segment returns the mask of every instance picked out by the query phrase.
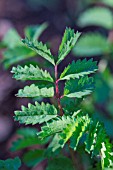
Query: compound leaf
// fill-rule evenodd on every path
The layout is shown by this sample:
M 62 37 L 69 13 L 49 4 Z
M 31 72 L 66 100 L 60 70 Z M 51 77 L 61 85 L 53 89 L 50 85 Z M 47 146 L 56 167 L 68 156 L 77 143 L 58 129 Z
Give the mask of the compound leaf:
M 50 75 L 46 70 L 44 71 L 37 66 L 36 67 L 32 65 L 28 66 L 21 67 L 23 66 L 21 66 L 13 67 L 11 72 L 14 73 L 13 78 L 15 78 L 17 80 L 42 80 L 46 81 L 53 82 L 53 79 Z
M 84 60 L 79 60 L 76 62 L 74 61 L 66 67 L 60 77 L 60 80 L 64 80 L 67 79 L 67 80 L 71 78 L 79 78 L 81 76 L 88 75 L 95 72 L 96 70 L 97 72 L 97 62 L 93 62 L 93 59 L 88 60 L 88 62 L 85 58 Z

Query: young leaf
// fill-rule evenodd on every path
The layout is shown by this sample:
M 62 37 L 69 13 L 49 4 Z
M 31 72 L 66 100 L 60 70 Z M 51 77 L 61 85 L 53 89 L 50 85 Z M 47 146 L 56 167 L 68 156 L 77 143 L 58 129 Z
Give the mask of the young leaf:
M 40 88 L 34 84 L 33 84 L 29 86 L 25 86 L 24 89 L 20 89 L 18 92 L 17 97 L 31 97 L 31 98 L 40 96 L 45 97 L 53 97 L 54 95 L 54 88 L 53 87 L 45 88 L 47 87 L 41 88 Z
M 66 28 L 62 41 L 61 46 L 60 44 L 58 55 L 58 59 L 57 64 L 59 64 L 70 52 L 75 45 L 77 41 L 81 34 L 82 33 L 76 32 L 76 34 L 73 32 L 75 31 L 69 28 Z
M 34 124 L 46 122 L 56 117 L 57 117 L 57 111 L 55 107 L 53 106 L 55 105 L 50 105 L 49 103 L 45 104 L 42 101 L 41 105 L 37 102 L 35 102 L 35 105 L 29 104 L 28 103 L 28 108 L 27 108 L 23 106 L 22 107 L 22 111 L 15 111 L 15 120 L 20 122 L 21 123 L 30 124 L 34 125 Z
M 50 51 L 50 48 L 49 50 L 45 44 L 44 46 L 42 42 L 34 41 L 30 41 L 30 40 L 26 38 L 27 39 L 23 39 L 22 41 L 25 45 L 31 49 L 39 55 L 46 59 L 47 60 L 54 65 L 55 65 L 54 59 Z
M 0 160 L 0 169 L 3 170 L 18 170 L 20 168 L 21 164 L 21 162 L 19 158 L 17 157 L 13 158 L 15 159 Z
M 14 67 L 13 67 L 11 72 L 14 73 L 13 78 L 15 78 L 17 80 L 42 80 L 46 81 L 53 82 L 53 79 L 50 75 L 46 70 L 44 71 L 37 66 L 36 67 L 32 65 L 28 66 L 25 65 L 24 67 L 18 66 L 16 67 L 18 68 Z
M 82 13 L 78 19 L 77 24 L 78 22 L 78 26 L 84 27 L 92 25 L 97 26 L 101 26 L 107 29 L 112 29 L 113 27 L 113 17 L 112 13 L 109 9 L 102 7 L 95 7 L 91 8 Z
M 73 97 L 71 98 L 77 97 L 75 98 L 80 98 L 82 97 L 90 94 L 94 88 L 94 80 L 91 76 L 89 79 L 86 75 L 86 77 L 82 77 L 79 79 L 77 79 L 73 80 L 75 79 L 70 79 L 70 80 L 66 82 L 64 90 L 64 96 L 71 97 L 69 98 Z
M 31 150 L 24 154 L 23 158 L 23 162 L 29 167 L 31 167 L 35 166 L 40 163 L 40 162 L 44 160 L 44 150 L 41 150 L 37 149 L 35 150 Z
M 88 75 L 95 72 L 96 70 L 97 72 L 97 62 L 93 62 L 93 59 L 88 60 L 88 62 L 85 58 L 84 60 L 80 61 L 82 60 L 77 60 L 76 64 L 75 61 L 74 61 L 66 67 L 60 77 L 60 80 L 64 80 L 67 79 L 67 80 L 71 78 L 79 78 L 81 76 Z
M 84 57 L 84 56 L 88 57 L 101 55 L 108 54 L 111 52 L 110 46 L 110 42 L 108 41 L 106 37 L 105 37 L 99 33 L 95 32 L 96 33 L 88 32 L 90 33 L 86 33 L 82 36 L 80 38 L 76 45 L 73 49 L 73 53 L 75 56 L 79 56 Z

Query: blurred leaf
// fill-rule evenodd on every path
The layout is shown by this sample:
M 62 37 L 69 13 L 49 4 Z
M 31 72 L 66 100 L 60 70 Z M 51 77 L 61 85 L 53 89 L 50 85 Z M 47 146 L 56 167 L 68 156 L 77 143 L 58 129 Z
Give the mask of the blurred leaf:
M 37 130 L 34 128 L 21 128 L 23 129 L 19 129 L 17 132 L 17 134 L 21 135 L 17 140 L 13 142 L 11 149 L 11 151 L 15 151 L 20 150 L 25 148 L 30 147 L 34 145 L 42 144 L 46 143 L 47 140 L 43 140 L 43 141 L 39 139 L 38 140 L 37 134 L 36 136 Z
M 102 1 L 102 3 L 111 7 L 113 7 L 113 0 L 100 0 L 101 3 Z M 97 1 L 98 3 L 98 0 Z
M 80 56 L 84 56 L 82 57 L 86 56 L 91 57 L 91 56 L 104 55 L 107 53 L 110 53 L 110 44 L 105 37 L 98 33 L 94 33 L 88 32 L 90 33 L 87 33 L 82 36 L 81 36 L 73 50 L 73 54 L 77 56 L 77 55 Z
M 44 23 L 40 25 L 30 26 L 26 27 L 25 30 L 25 36 L 29 38 L 28 39 L 32 40 L 33 41 L 37 40 L 37 38 L 38 40 L 40 36 L 48 26 L 48 24 L 46 23 Z
M 63 169 L 68 170 L 74 170 L 74 168 L 72 162 L 69 158 L 65 157 L 57 157 L 59 158 L 55 158 L 49 161 L 48 166 L 46 169 L 47 170 L 65 170 Z
M 8 50 L 4 51 L 3 56 L 4 54 L 3 63 L 6 69 L 10 67 L 11 65 L 19 62 L 20 61 L 33 57 L 37 54 L 36 53 L 29 49 L 24 46 L 18 46 L 12 49 L 6 49 Z
M 31 150 L 25 153 L 23 157 L 23 161 L 28 167 L 32 167 L 37 165 L 38 164 L 42 161 L 44 160 L 44 150 L 41 150 L 37 149 L 35 150 Z
M 9 48 L 13 48 L 19 45 L 21 45 L 21 39 L 19 35 L 15 29 L 13 28 L 9 30 L 5 35 L 4 40 L 3 38 L 3 43 Z
M 20 168 L 21 164 L 21 162 L 19 158 L 17 157 L 13 159 L 1 160 L 0 161 L 0 170 L 18 170 Z
M 95 26 L 99 26 L 103 27 L 107 29 L 112 29 L 113 27 L 113 17 L 112 13 L 109 9 L 102 7 L 94 7 L 92 8 L 91 8 L 82 13 L 78 19 L 77 24 L 79 25 L 77 26 L 84 27 L 93 25 Z

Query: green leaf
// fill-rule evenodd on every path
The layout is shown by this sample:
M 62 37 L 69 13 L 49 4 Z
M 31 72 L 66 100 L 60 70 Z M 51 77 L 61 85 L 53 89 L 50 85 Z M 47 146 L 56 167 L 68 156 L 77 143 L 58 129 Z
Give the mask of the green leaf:
M 60 44 L 58 55 L 58 59 L 57 64 L 59 64 L 70 52 L 75 45 L 77 41 L 81 34 L 82 33 L 76 32 L 76 34 L 73 32 L 75 31 L 69 28 L 66 28 L 62 41 L 61 46 Z
M 44 150 L 41 150 L 37 149 L 35 150 L 31 150 L 24 154 L 23 158 L 23 162 L 29 167 L 31 167 L 35 166 L 40 163 L 40 162 L 44 160 Z
M 70 80 L 66 82 L 64 90 L 64 96 L 70 97 L 75 98 L 73 97 L 80 98 L 82 97 L 90 94 L 94 88 L 94 80 L 91 76 L 89 79 L 86 75 L 86 77 L 83 77 L 79 79 L 75 79 L 74 81 L 74 79 L 70 79 Z
M 88 60 L 88 62 L 85 58 L 84 60 L 79 60 L 76 62 L 74 61 L 66 67 L 60 77 L 60 80 L 64 80 L 67 79 L 67 80 L 71 78 L 79 78 L 81 76 L 88 75 L 95 72 L 96 70 L 97 72 L 97 62 L 93 62 L 93 59 Z
M 69 158 L 65 157 L 57 157 L 59 158 L 55 158 L 49 161 L 48 166 L 46 169 L 47 170 L 65 170 L 63 169 L 68 170 L 74 170 L 74 168 L 72 162 Z
M 21 162 L 19 158 L 17 157 L 13 158 L 15 159 L 0 160 L 0 170 L 18 170 L 20 168 L 21 164 Z
M 34 124 L 46 122 L 56 117 L 57 117 L 57 111 L 55 107 L 53 106 L 55 105 L 50 105 L 49 103 L 45 104 L 42 101 L 41 105 L 37 102 L 35 102 L 35 105 L 29 104 L 28 103 L 28 108 L 27 108 L 23 106 L 22 107 L 22 111 L 15 111 L 15 120 L 20 122 L 21 123 L 30 124 L 34 125 Z
M 48 26 L 48 24 L 46 23 L 44 23 L 40 25 L 29 26 L 25 28 L 25 36 L 29 38 L 28 39 L 32 40 L 33 41 L 34 41 L 38 39 L 39 39 L 40 36 Z
M 37 54 L 35 53 L 31 50 L 23 46 L 18 46 L 16 47 L 11 49 L 7 49 L 7 50 L 3 52 L 4 59 L 3 57 L 3 63 L 6 69 L 7 68 L 8 68 L 12 65 L 21 61 L 35 56 Z
M 8 47 L 11 48 L 13 48 L 21 44 L 20 38 L 21 39 L 19 35 L 15 29 L 13 28 L 9 30 L 5 35 L 2 42 Z
M 37 138 L 37 134 L 36 136 L 37 130 L 34 128 L 22 128 L 17 131 L 18 136 L 19 134 L 20 136 L 17 140 L 12 143 L 11 151 L 16 151 L 21 150 L 25 148 L 33 146 L 33 145 L 42 144 L 46 143 L 46 141 L 43 141 Z
M 57 118 L 51 122 L 47 122 L 47 124 L 46 125 L 41 127 L 41 132 L 37 133 L 38 137 L 42 139 L 43 139 L 49 136 L 53 135 L 62 131 L 67 125 L 68 124 L 73 121 L 72 120 L 69 116 L 65 117 L 67 116 L 63 116 L 62 118 Z
M 95 26 L 99 26 L 103 27 L 107 29 L 112 29 L 113 27 L 113 17 L 112 13 L 109 9 L 102 7 L 94 7 L 92 8 L 91 8 L 82 13 L 78 19 L 77 23 L 78 25 L 79 26 L 84 27 L 93 25 Z
M 26 38 L 27 39 L 23 39 L 22 41 L 25 45 L 31 49 L 39 55 L 46 59 L 47 60 L 54 65 L 55 65 L 54 59 L 50 51 L 45 44 L 44 46 L 42 42 L 34 41 L 30 41 L 30 40 Z
M 90 33 L 86 33 L 82 36 L 80 38 L 73 50 L 73 54 L 76 56 L 80 56 L 84 57 L 84 56 L 88 57 L 108 54 L 109 53 L 111 52 L 110 46 L 110 42 L 107 39 L 107 38 L 100 34 L 96 32 L 95 33 L 89 32 Z
M 54 95 L 54 88 L 52 87 L 48 88 L 44 87 L 45 88 L 40 88 L 34 84 L 33 84 L 29 86 L 25 86 L 24 89 L 20 89 L 18 92 L 17 97 L 31 97 L 31 98 L 40 96 L 45 97 L 53 97 Z
M 17 79 L 18 80 L 42 80 L 46 81 L 53 82 L 53 79 L 50 75 L 46 70 L 44 71 L 37 66 L 32 66 L 34 65 L 27 66 L 25 65 L 24 67 L 18 66 L 16 67 L 18 68 L 14 67 L 13 67 L 11 72 L 14 73 L 13 78 Z

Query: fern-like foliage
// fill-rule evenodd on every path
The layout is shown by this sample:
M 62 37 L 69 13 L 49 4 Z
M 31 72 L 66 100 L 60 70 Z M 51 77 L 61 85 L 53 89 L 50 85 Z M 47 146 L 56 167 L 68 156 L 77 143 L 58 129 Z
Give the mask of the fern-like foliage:
M 32 65 L 31 64 L 28 68 L 28 66 L 22 67 L 21 66 L 15 67 L 12 68 L 12 73 L 14 74 L 13 78 L 15 78 L 17 80 L 41 80 L 53 82 L 53 79 L 50 75 L 46 70 L 44 71 L 37 66 L 36 67 Z
M 80 61 L 82 60 L 78 60 L 75 64 L 75 61 L 74 61 L 64 69 L 64 70 L 60 77 L 60 80 L 63 80 L 73 78 L 73 79 L 75 78 L 79 78 L 81 76 L 88 75 L 95 72 L 96 70 L 97 72 L 97 62 L 93 62 L 93 60 L 91 59 L 87 61 L 86 60 L 85 58 L 84 60 Z
M 78 145 L 85 143 L 84 144 L 85 151 L 91 155 L 91 158 L 95 157 L 101 157 L 101 165 L 102 169 L 109 167 L 113 167 L 113 162 L 112 147 L 108 139 L 105 131 L 102 125 L 98 121 L 94 121 L 87 113 L 83 113 L 80 107 L 80 103 L 86 95 L 90 95 L 94 88 L 94 80 L 92 76 L 89 77 L 90 74 L 96 72 L 97 68 L 96 62 L 91 59 L 87 61 L 86 59 L 82 60 L 74 61 L 66 67 L 59 77 L 58 70 L 58 65 L 69 53 L 75 45 L 77 40 L 81 34 L 77 32 L 75 35 L 74 31 L 69 28 L 66 28 L 59 50 L 58 54 L 58 58 L 55 64 L 54 58 L 47 46 L 42 44 L 42 42 L 27 39 L 23 40 L 24 44 L 31 49 L 54 65 L 54 75 L 55 79 L 50 76 L 50 73 L 41 69 L 37 66 L 35 67 L 31 65 L 22 67 L 20 66 L 12 68 L 13 77 L 18 80 L 37 80 L 37 84 L 31 84 L 30 86 L 26 86 L 22 89 L 19 90 L 17 96 L 20 97 L 32 97 L 32 98 L 41 96 L 42 97 L 55 97 L 50 100 L 53 102 L 56 100 L 55 104 L 44 104 L 43 101 L 40 105 L 37 101 L 34 105 L 29 103 L 27 107 L 22 106 L 21 111 L 15 111 L 15 119 L 21 123 L 28 124 L 39 124 L 43 123 L 41 126 L 41 130 L 37 132 L 37 144 L 41 143 L 40 142 L 48 139 L 48 137 L 52 137 L 47 149 L 44 153 L 45 157 L 49 157 L 58 154 L 60 150 L 64 148 L 68 145 L 70 152 L 78 150 Z M 34 151 L 30 151 L 24 158 L 25 162 L 29 166 L 33 165 L 31 161 L 38 162 L 38 153 Z M 27 142 L 28 138 L 24 137 L 16 142 L 15 143 L 14 148 L 19 149 L 27 147 L 27 143 L 34 144 L 31 136 Z M 48 164 L 47 170 L 56 170 L 64 168 L 64 159 L 60 159 L 62 162 L 57 161 L 57 166 L 55 161 Z M 59 83 L 65 80 L 64 91 L 61 95 L 59 88 L 60 88 Z M 68 169 L 73 169 L 73 167 L 66 165 L 65 170 L 68 166 Z M 41 160 L 45 159 L 39 152 Z M 71 153 L 72 158 L 74 161 L 74 155 L 75 154 Z M 29 158 L 29 156 L 33 156 L 33 159 Z M 37 159 L 35 159 L 35 155 L 37 155 Z M 29 159 L 30 163 L 25 159 Z M 74 167 L 75 169 L 78 167 Z
M 52 105 L 48 104 L 44 104 L 43 101 L 41 105 L 37 102 L 35 102 L 35 105 L 29 104 L 28 103 L 28 108 L 27 108 L 23 106 L 22 107 L 22 111 L 16 111 L 15 114 L 15 120 L 21 122 L 19 123 L 32 124 L 34 125 L 34 124 L 46 122 L 56 117 L 57 117 L 57 112 L 56 108 Z

